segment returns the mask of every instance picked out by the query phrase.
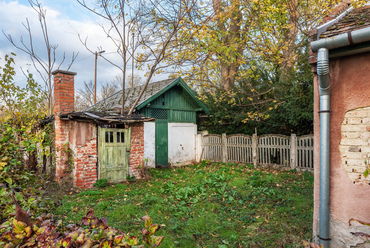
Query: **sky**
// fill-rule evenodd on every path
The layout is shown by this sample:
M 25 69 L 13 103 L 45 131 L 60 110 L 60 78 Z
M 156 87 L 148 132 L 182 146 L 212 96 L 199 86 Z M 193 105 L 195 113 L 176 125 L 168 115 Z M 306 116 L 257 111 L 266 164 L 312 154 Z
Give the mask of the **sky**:
M 95 56 L 88 51 L 82 44 L 78 37 L 79 33 L 84 40 L 87 36 L 87 44 L 92 51 L 98 51 L 98 47 L 105 51 L 104 55 L 113 61 L 118 62 L 120 61 L 115 52 L 116 49 L 104 33 L 99 25 L 105 22 L 83 7 L 75 0 L 39 0 L 47 11 L 46 17 L 51 45 L 58 45 L 56 52 L 57 61 L 61 61 L 64 52 L 66 57 L 65 61 L 59 69 L 66 70 L 71 59 L 72 53 L 79 53 L 77 58 L 72 66 L 69 70 L 78 74 L 75 77 L 75 87 L 78 89 L 82 87 L 84 81 L 89 81 L 94 79 Z M 16 63 L 15 68 L 17 75 L 15 78 L 15 83 L 23 86 L 25 82 L 25 78 L 22 72 L 21 68 L 25 71 L 30 71 L 34 76 L 38 83 L 45 85 L 34 69 L 30 59 L 26 54 L 17 49 L 8 41 L 3 33 L 10 34 L 15 42 L 21 46 L 20 40 L 21 36 L 28 45 L 28 33 L 22 23 L 26 23 L 26 18 L 28 18 L 31 28 L 34 40 L 35 51 L 45 59 L 47 58 L 41 30 L 39 23 L 37 14 L 30 6 L 28 0 L 0 0 L 0 27 L 2 31 L 0 34 L 0 65 L 4 65 L 4 56 L 12 52 L 16 54 L 15 61 Z M 121 75 L 120 70 L 102 59 L 98 57 L 98 67 L 97 74 L 98 88 L 100 82 L 113 81 L 115 77 Z M 144 72 L 136 70 L 134 73 L 139 75 L 144 79 Z M 167 77 L 162 75 L 152 79 L 152 81 L 164 79 Z M 131 62 L 127 69 L 129 74 L 131 74 Z M 85 0 L 92 2 L 93 0 Z

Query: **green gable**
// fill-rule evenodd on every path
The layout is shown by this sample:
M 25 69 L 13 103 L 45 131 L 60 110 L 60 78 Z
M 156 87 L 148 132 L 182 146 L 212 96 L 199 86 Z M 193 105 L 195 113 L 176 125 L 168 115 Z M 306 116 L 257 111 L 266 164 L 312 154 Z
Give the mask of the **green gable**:
M 178 78 L 172 82 L 155 94 L 138 105 L 136 108 L 140 113 L 147 117 L 151 117 L 155 118 L 159 121 L 196 123 L 196 112 L 201 111 L 206 112 L 204 113 L 209 114 L 209 110 L 198 98 L 195 94 L 185 83 L 181 78 Z

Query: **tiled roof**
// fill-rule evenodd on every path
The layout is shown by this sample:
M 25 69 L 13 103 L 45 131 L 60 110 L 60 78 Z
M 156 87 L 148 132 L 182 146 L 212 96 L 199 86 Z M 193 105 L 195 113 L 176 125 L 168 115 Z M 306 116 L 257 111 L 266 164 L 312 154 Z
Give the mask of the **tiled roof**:
M 362 7 L 354 9 L 350 12 L 337 23 L 332 26 L 328 27 L 327 30 L 320 35 L 320 39 L 326 38 L 334 36 L 351 31 L 352 31 L 368 27 L 370 26 L 370 6 L 368 5 Z
M 91 111 L 102 112 L 110 113 L 108 112 L 117 112 L 121 109 L 122 101 L 122 90 L 118 92 L 107 98 L 84 110 L 89 112 Z M 169 79 L 151 83 L 147 87 L 138 104 L 138 105 L 151 97 L 175 80 L 173 79 Z M 142 85 L 130 88 L 127 88 L 125 92 L 125 99 L 126 99 L 124 107 L 126 113 L 129 109 L 134 103 L 138 97 L 144 85 Z

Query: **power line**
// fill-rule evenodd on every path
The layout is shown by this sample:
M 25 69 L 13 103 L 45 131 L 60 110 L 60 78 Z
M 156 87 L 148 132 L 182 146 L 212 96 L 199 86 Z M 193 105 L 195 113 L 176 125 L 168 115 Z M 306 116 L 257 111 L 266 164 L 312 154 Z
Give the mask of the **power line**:
M 91 54 L 93 55 L 90 55 L 86 57 L 74 62 L 75 63 L 77 63 L 84 60 L 88 58 L 92 58 L 90 57 L 95 56 L 95 54 Z M 114 54 L 117 52 L 112 52 L 108 53 L 104 53 L 108 55 L 109 54 Z
M 109 53 L 104 53 L 107 54 L 114 54 L 118 52 L 111 52 Z
M 91 55 L 90 55 L 84 58 L 74 62 L 75 63 L 77 63 L 91 57 L 95 55 L 93 54 Z

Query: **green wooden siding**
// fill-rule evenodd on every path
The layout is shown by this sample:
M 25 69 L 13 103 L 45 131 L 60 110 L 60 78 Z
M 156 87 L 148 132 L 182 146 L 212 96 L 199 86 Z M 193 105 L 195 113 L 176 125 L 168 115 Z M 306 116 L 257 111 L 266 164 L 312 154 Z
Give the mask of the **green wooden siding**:
M 130 129 L 104 128 L 99 127 L 99 179 L 108 179 L 109 181 L 116 182 L 125 181 L 128 175 L 129 152 L 130 144 Z
M 188 122 L 195 123 L 196 121 L 196 113 L 195 111 L 179 110 L 173 110 L 172 113 L 172 120 L 175 122 Z
M 196 123 L 196 112 L 199 108 L 190 95 L 180 86 L 174 86 L 166 92 L 156 98 L 140 111 L 144 116 L 156 118 L 158 120 L 165 120 L 169 122 L 179 122 Z

